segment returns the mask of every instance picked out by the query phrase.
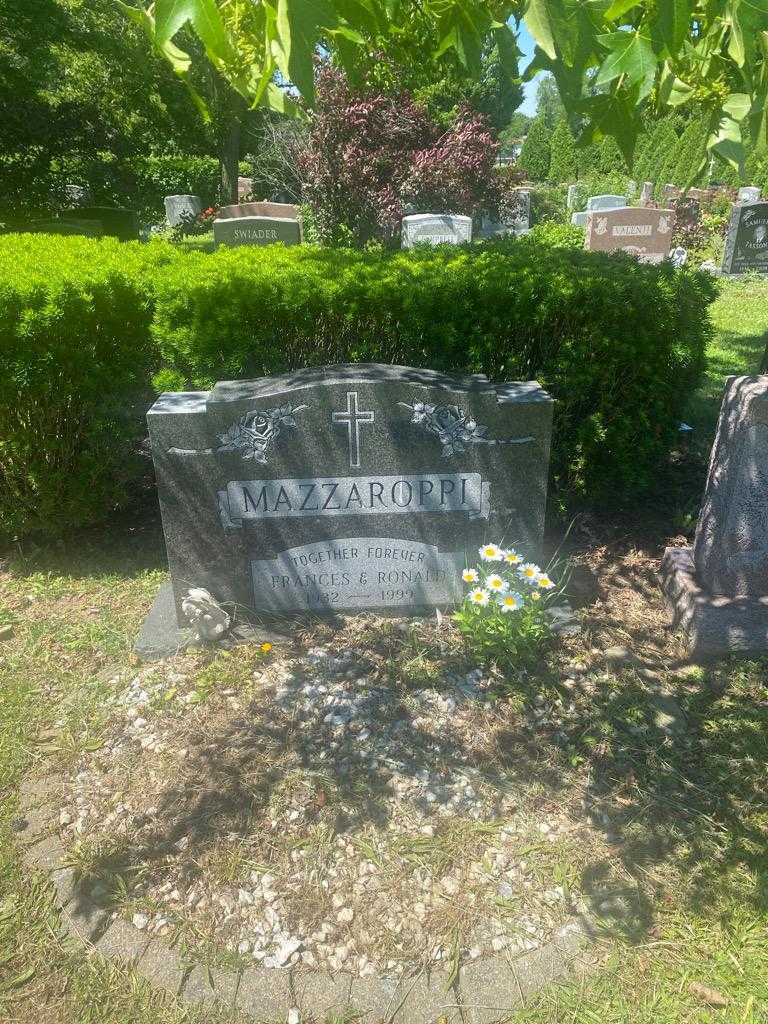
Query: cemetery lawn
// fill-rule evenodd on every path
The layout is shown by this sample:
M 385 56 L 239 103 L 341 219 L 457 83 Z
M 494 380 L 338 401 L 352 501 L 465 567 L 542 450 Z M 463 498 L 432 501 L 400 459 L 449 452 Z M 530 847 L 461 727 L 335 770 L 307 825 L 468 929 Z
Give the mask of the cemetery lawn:
M 479 706 L 461 752 L 471 757 L 476 746 L 488 775 L 503 781 L 502 817 L 513 825 L 510 850 L 525 868 L 531 897 L 558 886 L 581 905 L 600 936 L 587 955 L 595 967 L 582 980 L 553 988 L 509 1018 L 534 1024 L 705 1021 L 768 1021 L 768 802 L 764 780 L 768 753 L 768 661 L 734 661 L 703 668 L 687 665 L 679 635 L 668 630 L 655 575 L 663 537 L 652 551 L 576 529 L 574 588 L 583 634 L 560 641 L 543 656 L 536 672 L 490 673 L 494 698 L 491 711 Z M 233 1018 L 192 1010 L 150 990 L 137 975 L 57 937 L 51 886 L 42 875 L 22 871 L 18 855 L 25 836 L 16 796 L 22 778 L 79 767 L 86 773 L 105 753 L 126 713 L 122 699 L 140 671 L 130 646 L 162 576 L 162 553 L 154 526 L 136 536 L 115 524 L 107 536 L 84 537 L 75 548 L 8 559 L 0 571 L 0 625 L 11 625 L 11 635 L 0 641 L 0 1020 L 20 1024 L 220 1024 Z M 155 693 L 144 716 L 167 726 L 171 751 L 178 731 L 188 751 L 186 784 L 199 786 L 193 756 L 221 732 L 229 738 L 208 762 L 209 767 L 241 742 L 234 730 L 263 711 L 266 682 L 308 647 L 370 655 L 371 669 L 409 707 L 423 695 L 446 696 L 446 670 L 470 665 L 450 627 L 429 622 L 400 630 L 372 619 L 339 632 L 322 626 L 293 649 L 196 652 L 172 659 L 142 678 Z M 439 823 L 436 831 L 379 854 L 391 872 L 401 863 L 404 885 L 416 864 L 438 873 L 486 843 L 485 834 Z M 102 817 L 81 843 L 71 841 L 72 860 L 88 879 L 123 879 Z M 230 821 L 202 852 L 210 875 L 219 887 L 241 877 L 251 852 L 247 845 L 224 842 Z M 204 934 L 182 929 L 180 939 L 199 962 L 237 965 L 237 955 L 214 950 Z M 286 813 L 303 780 L 295 764 L 289 787 L 275 785 L 269 813 Z M 337 804 L 337 791 L 314 775 L 317 821 Z M 225 795 L 230 764 L 213 779 L 217 807 Z M 278 866 L 289 849 L 277 842 L 259 852 Z M 141 903 L 119 900 L 113 904 L 130 917 Z M 125 799 L 143 796 L 126 776 Z M 171 755 L 164 763 L 172 776 L 183 760 Z M 447 922 L 437 913 L 428 919 L 436 930 Z M 370 821 L 360 837 L 377 835 Z M 168 810 L 167 828 L 179 823 Z M 262 770 L 281 773 L 274 761 Z
M 714 434 L 722 396 L 724 378 L 734 374 L 753 374 L 759 371 L 768 340 L 768 278 L 755 275 L 739 279 L 719 279 L 720 293 L 710 308 L 714 334 L 707 348 L 707 362 L 704 382 L 692 401 L 686 419 L 694 428 L 697 448 L 702 452 L 708 452 Z

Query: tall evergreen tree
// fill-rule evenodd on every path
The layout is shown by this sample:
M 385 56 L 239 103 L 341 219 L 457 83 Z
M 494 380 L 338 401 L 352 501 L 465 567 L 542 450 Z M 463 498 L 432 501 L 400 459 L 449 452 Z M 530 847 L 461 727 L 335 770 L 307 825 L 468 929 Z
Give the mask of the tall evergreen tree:
M 522 148 L 518 163 L 532 181 L 543 181 L 547 179 L 550 165 L 551 155 L 550 138 L 551 132 L 545 120 L 539 116 L 532 122 Z
M 548 175 L 548 180 L 556 184 L 569 183 L 575 181 L 578 175 L 578 165 L 576 143 L 565 118 L 561 118 L 552 135 L 550 145 L 551 157 Z

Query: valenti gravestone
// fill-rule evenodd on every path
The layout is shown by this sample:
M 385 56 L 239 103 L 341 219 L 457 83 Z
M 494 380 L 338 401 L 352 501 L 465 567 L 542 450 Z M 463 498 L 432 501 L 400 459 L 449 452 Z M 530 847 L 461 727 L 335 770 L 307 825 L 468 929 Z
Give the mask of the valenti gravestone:
M 768 375 L 748 377 L 731 377 L 727 383 L 693 548 L 667 548 L 662 565 L 662 583 L 677 622 L 686 629 L 694 656 L 708 656 L 733 652 L 768 652 Z
M 587 219 L 585 245 L 588 250 L 610 252 L 621 250 L 634 254 L 641 262 L 659 263 L 668 255 L 675 218 L 674 211 L 635 207 L 626 207 L 622 209 L 591 211 Z
M 543 530 L 553 402 L 536 382 L 492 384 L 483 376 L 451 377 L 432 371 L 371 363 L 309 369 L 280 377 L 218 383 L 210 392 L 162 394 L 149 412 L 148 420 L 177 614 L 169 629 L 186 624 L 181 605 L 190 589 L 203 588 L 221 603 L 259 621 L 274 616 L 372 609 L 406 614 L 453 603 L 460 593 L 459 570 L 477 559 L 477 548 L 489 539 L 517 544 L 528 557 L 537 556 Z
M 442 243 L 459 244 L 472 240 L 472 220 L 469 216 L 444 214 L 416 214 L 402 217 L 402 248 L 410 248 L 419 243 L 437 244 Z
M 723 273 L 743 273 L 751 270 L 768 274 L 768 202 L 733 206 L 729 223 L 722 266 Z

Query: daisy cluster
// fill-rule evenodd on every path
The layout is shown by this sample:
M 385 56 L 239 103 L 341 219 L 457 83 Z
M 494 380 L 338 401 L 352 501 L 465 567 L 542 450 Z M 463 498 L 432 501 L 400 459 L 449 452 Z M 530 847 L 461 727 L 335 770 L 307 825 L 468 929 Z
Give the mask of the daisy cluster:
M 503 614 L 521 609 L 527 600 L 538 601 L 541 597 L 541 592 L 551 590 L 556 585 L 548 574 L 533 563 L 527 562 L 513 549 L 505 549 L 490 542 L 479 549 L 481 568 L 465 568 L 462 573 L 463 581 L 472 587 L 465 599 L 471 604 L 480 607 L 486 607 L 492 604 L 498 605 Z

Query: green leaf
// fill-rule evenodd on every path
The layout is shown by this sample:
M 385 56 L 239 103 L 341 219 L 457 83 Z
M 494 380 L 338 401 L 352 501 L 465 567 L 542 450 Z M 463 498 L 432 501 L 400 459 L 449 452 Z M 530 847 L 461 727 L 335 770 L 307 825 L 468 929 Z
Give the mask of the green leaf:
M 710 152 L 714 152 L 742 174 L 744 167 L 744 149 L 742 141 L 741 131 L 739 123 L 723 111 L 718 124 L 709 137 L 707 143 L 707 148 Z
M 676 77 L 669 69 L 660 83 L 659 96 L 661 102 L 670 106 L 677 106 L 685 103 L 691 100 L 695 95 L 695 89 L 681 79 Z
M 652 89 L 655 77 L 658 60 L 650 44 L 650 40 L 638 31 L 628 32 L 621 31 L 598 37 L 599 42 L 608 48 L 610 52 L 603 62 L 595 80 L 597 86 L 605 85 L 623 75 L 627 86 L 640 85 L 639 99 L 645 98 Z
M 270 83 L 265 90 L 267 105 L 273 110 L 286 116 L 297 119 L 305 116 L 304 112 L 300 106 L 282 89 L 273 83 Z
M 612 21 L 622 17 L 630 10 L 639 4 L 640 0 L 613 0 L 613 2 L 605 13 L 604 17 L 607 20 Z
M 215 0 L 157 0 L 155 7 L 156 35 L 157 43 L 161 47 L 172 39 L 185 24 L 190 23 L 212 59 L 226 62 L 232 59 L 233 54 L 221 16 Z
M 745 62 L 746 56 L 745 43 L 743 29 L 739 17 L 738 4 L 740 0 L 733 0 L 730 12 L 730 32 L 728 44 L 728 54 L 739 67 L 743 67 Z
M 748 114 L 752 105 L 752 101 L 749 95 L 742 93 L 731 93 L 723 104 L 722 108 L 724 112 L 737 121 L 742 121 Z
M 656 16 L 652 24 L 671 57 L 678 54 L 690 32 L 693 4 L 688 0 L 663 0 L 656 6 Z
M 557 52 L 555 44 L 553 27 L 550 15 L 551 4 L 544 0 L 529 0 L 524 16 L 526 26 L 539 47 L 553 60 L 557 58 Z
M 274 51 L 278 66 L 285 77 L 296 86 L 310 105 L 314 102 L 313 56 L 321 34 L 320 28 L 336 28 L 338 20 L 331 4 L 326 0 L 278 0 L 276 26 L 278 47 Z

